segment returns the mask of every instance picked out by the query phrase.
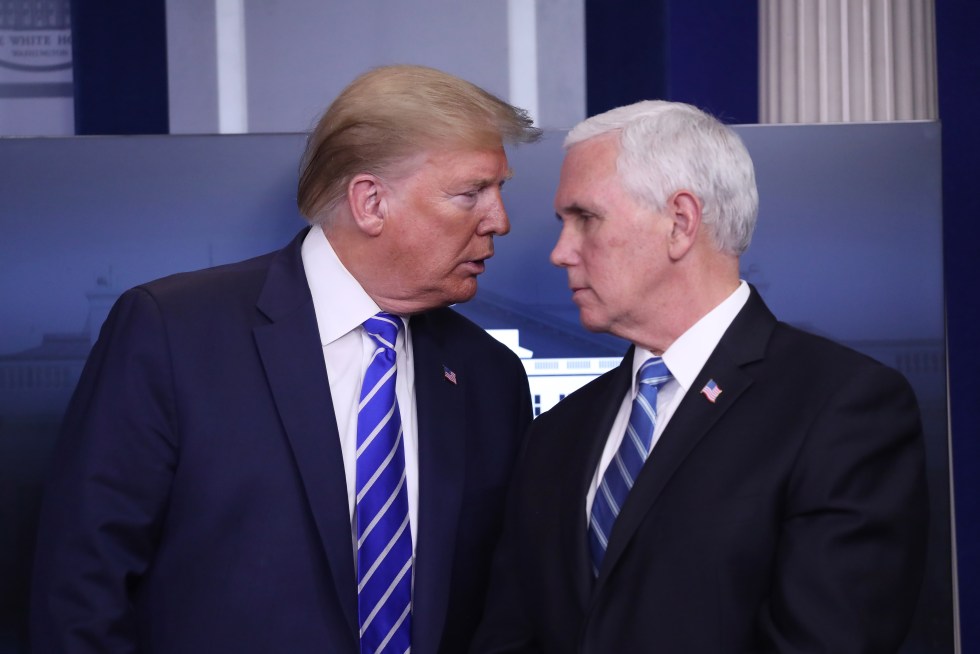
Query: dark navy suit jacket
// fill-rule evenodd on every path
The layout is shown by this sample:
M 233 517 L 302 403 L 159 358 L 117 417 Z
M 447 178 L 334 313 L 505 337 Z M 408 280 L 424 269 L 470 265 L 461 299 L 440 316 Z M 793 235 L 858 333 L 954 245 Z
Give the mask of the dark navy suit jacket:
M 303 232 L 284 250 L 236 264 L 165 278 L 125 292 L 115 305 L 92 352 L 67 413 L 42 511 L 32 594 L 32 637 L 34 652 L 252 652 L 358 652 L 355 567 L 344 468 L 315 315 L 300 256 Z M 501 524 L 505 488 L 531 413 L 526 375 L 517 357 L 475 325 L 447 308 L 411 317 L 418 416 L 419 501 L 414 588 L 413 653 L 464 652 L 483 608 L 491 555 Z M 445 368 L 457 373 L 455 384 L 446 378 Z
M 613 528 L 600 574 L 594 579 L 589 558 L 585 506 L 587 492 L 617 410 L 632 381 L 632 349 L 621 366 L 574 393 L 531 424 L 525 456 L 519 465 L 487 607 L 474 651 L 572 653 L 650 652 L 707 654 L 761 652 L 887 653 L 897 651 L 908 627 L 923 575 L 927 526 L 927 499 L 921 426 L 915 397 L 902 375 L 863 355 L 776 321 L 753 288 L 750 299 L 729 328 L 669 422 L 632 489 Z M 712 378 L 722 390 L 714 403 L 699 392 Z

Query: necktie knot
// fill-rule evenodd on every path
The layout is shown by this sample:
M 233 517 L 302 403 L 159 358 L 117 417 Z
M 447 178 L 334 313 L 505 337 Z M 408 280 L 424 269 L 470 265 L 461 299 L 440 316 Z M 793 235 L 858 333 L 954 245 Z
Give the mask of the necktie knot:
M 664 384 L 671 378 L 671 374 L 662 358 L 658 357 L 653 357 L 646 360 L 641 366 L 637 373 L 638 381 L 641 385 L 648 385 L 658 387 L 658 388 Z
M 402 324 L 402 320 L 397 316 L 382 311 L 369 318 L 363 323 L 363 327 L 376 343 L 381 347 L 387 349 L 394 350 L 398 332 Z
M 652 437 L 652 427 L 656 418 L 658 390 L 671 378 L 671 374 L 661 357 L 651 357 L 642 364 L 637 373 L 638 383 L 638 391 L 634 403 L 643 407 L 650 424 L 650 428 L 643 427 L 639 431 L 644 445 L 647 449 L 644 456 L 648 453 L 650 441 Z

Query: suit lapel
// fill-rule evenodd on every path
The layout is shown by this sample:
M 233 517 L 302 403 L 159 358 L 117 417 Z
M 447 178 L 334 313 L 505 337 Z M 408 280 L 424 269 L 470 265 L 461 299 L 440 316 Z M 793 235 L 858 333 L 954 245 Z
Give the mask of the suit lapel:
M 744 369 L 745 365 L 762 358 L 776 320 L 753 288 L 750 298 L 730 326 L 677 409 L 638 477 L 614 525 L 596 587 L 597 592 L 614 568 L 645 517 L 673 475 L 706 434 L 717 426 L 742 393 L 751 386 L 752 378 Z M 710 401 L 700 392 L 709 380 L 714 380 L 723 390 L 714 403 Z
M 312 300 L 305 277 L 300 252 L 305 230 L 273 260 L 257 306 L 272 322 L 255 328 L 254 337 L 282 423 L 288 439 L 327 558 L 338 596 L 355 639 L 358 631 L 357 602 L 353 550 L 343 458 Z
M 422 314 L 411 319 L 415 388 L 418 424 L 419 502 L 413 602 L 413 653 L 428 654 L 437 652 L 447 611 L 454 547 L 464 485 L 466 414 L 463 398 L 468 384 L 476 382 L 475 372 L 466 369 L 464 357 L 447 346 L 446 336 L 435 324 L 434 315 Z M 456 383 L 447 380 L 445 367 L 456 374 Z
M 633 351 L 631 346 L 618 367 L 582 390 L 583 396 L 573 405 L 583 409 L 568 417 L 563 430 L 563 445 L 567 443 L 567 456 L 572 465 L 565 467 L 567 472 L 561 480 L 563 496 L 571 499 L 561 502 L 561 535 L 562 551 L 568 576 L 572 579 L 579 605 L 586 608 L 593 589 L 594 579 L 588 541 L 588 524 L 585 511 L 587 493 L 623 397 L 630 387 Z

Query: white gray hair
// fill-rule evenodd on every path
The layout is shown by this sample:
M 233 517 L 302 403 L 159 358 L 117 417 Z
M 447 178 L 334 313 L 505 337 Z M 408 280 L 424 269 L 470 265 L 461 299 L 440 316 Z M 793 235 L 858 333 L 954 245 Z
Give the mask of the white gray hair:
M 589 118 L 575 126 L 566 137 L 564 147 L 569 148 L 577 143 L 609 133 L 617 133 L 620 149 L 616 167 L 624 187 L 637 201 L 653 210 L 663 210 L 671 194 L 683 189 L 693 192 L 702 202 L 702 221 L 719 250 L 737 256 L 747 249 L 755 227 L 758 209 L 758 196 L 752 160 L 739 136 L 729 127 L 692 105 L 658 100 L 641 102 L 617 108 Z

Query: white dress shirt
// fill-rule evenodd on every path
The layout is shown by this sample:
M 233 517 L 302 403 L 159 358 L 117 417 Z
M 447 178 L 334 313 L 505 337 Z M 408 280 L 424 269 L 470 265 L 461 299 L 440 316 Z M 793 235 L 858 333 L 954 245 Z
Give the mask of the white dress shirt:
M 655 446 L 676 409 L 693 384 L 707 360 L 736 316 L 748 300 L 750 293 L 747 283 L 742 280 L 737 289 L 727 298 L 676 339 L 662 355 L 663 360 L 673 377 L 659 389 L 657 400 L 657 418 L 651 446 L 650 458 L 656 456 Z M 585 511 L 587 526 L 595 495 L 606 469 L 616 455 L 626 431 L 633 402 L 638 392 L 637 373 L 644 362 L 655 355 L 644 348 L 636 347 L 633 354 L 631 388 L 624 396 L 611 430 L 587 495 Z
M 362 381 L 376 345 L 361 324 L 381 310 L 341 262 L 320 227 L 314 225 L 303 242 L 301 254 L 308 285 L 311 291 L 343 456 L 352 529 L 356 541 L 355 505 L 356 483 L 357 416 Z M 417 418 L 414 385 L 414 369 L 409 320 L 403 317 L 404 329 L 399 330 L 396 342 L 396 396 L 402 424 L 410 527 L 414 549 L 417 538 L 418 472 Z

